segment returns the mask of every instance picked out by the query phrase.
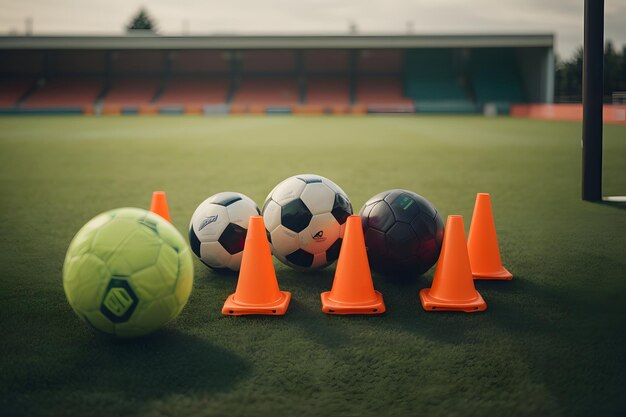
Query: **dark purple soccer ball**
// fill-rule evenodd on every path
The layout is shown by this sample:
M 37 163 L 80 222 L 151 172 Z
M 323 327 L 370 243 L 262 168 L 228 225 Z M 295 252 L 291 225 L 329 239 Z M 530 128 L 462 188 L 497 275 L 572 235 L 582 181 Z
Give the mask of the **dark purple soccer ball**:
M 360 211 L 370 265 L 375 272 L 393 277 L 419 276 L 429 270 L 437 261 L 440 253 L 444 231 L 444 224 L 439 214 L 430 202 L 423 197 L 413 192 L 400 189 L 395 189 L 380 193 L 369 199 Z

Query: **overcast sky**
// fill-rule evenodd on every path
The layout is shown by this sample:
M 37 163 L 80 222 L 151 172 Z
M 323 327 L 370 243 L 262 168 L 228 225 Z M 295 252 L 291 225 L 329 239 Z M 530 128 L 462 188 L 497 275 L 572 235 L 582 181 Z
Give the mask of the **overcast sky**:
M 157 23 L 161 34 L 179 35 L 185 31 L 190 34 L 230 33 L 234 34 L 347 33 L 350 22 L 355 22 L 359 33 L 382 33 L 395 34 L 406 33 L 410 20 L 414 34 L 448 33 L 556 33 L 558 54 L 568 56 L 582 43 L 583 11 L 583 0 L 264 0 L 34 0 L 0 0 L 0 33 L 24 33 L 25 19 L 32 16 L 35 34 L 120 34 L 130 19 L 141 7 L 145 7 Z M 626 0 L 605 0 L 605 36 L 620 47 L 626 43 Z

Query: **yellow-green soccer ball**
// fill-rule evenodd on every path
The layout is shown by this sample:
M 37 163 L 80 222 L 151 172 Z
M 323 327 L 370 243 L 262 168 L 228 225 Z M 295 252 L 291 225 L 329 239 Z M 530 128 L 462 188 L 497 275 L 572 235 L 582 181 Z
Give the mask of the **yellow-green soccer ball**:
M 69 303 L 78 316 L 101 332 L 122 337 L 133 337 L 145 335 L 158 329 L 179 315 L 191 294 L 193 282 L 193 270 L 192 257 L 185 240 L 171 224 L 156 214 L 138 208 L 121 208 L 98 215 L 81 228 L 72 241 L 67 252 L 63 269 L 63 285 Z

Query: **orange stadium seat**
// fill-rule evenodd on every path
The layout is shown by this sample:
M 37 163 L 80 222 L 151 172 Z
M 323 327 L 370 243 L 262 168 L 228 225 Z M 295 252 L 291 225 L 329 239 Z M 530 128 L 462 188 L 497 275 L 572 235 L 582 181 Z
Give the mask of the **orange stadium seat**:
M 105 105 L 130 106 L 136 106 L 150 103 L 155 96 L 158 90 L 160 84 L 160 80 L 156 78 L 138 78 L 134 79 L 128 78 L 118 79 L 113 81 L 110 89 L 104 98 Z
M 11 107 L 15 106 L 20 98 L 30 87 L 33 83 L 33 80 L 24 78 L 26 79 L 4 79 L 0 80 L 0 107 Z
M 310 105 L 322 105 L 326 106 L 339 105 L 346 105 L 350 103 L 349 90 L 349 83 L 347 77 L 336 77 L 312 76 L 307 79 L 306 103 Z
M 235 95 L 232 101 L 233 104 L 271 106 L 291 106 L 299 103 L 299 97 L 296 79 L 292 77 L 276 78 L 265 78 L 255 77 L 242 80 L 238 90 Z
M 38 87 L 25 101 L 21 106 L 31 108 L 77 107 L 81 107 L 92 104 L 97 98 L 103 87 L 103 81 L 99 79 L 62 78 L 58 79 L 53 79 Z
M 167 106 L 184 105 L 197 106 L 217 104 L 225 104 L 229 85 L 229 80 L 225 78 L 206 79 L 174 78 L 169 81 L 163 93 L 158 100 L 159 105 L 169 105 Z

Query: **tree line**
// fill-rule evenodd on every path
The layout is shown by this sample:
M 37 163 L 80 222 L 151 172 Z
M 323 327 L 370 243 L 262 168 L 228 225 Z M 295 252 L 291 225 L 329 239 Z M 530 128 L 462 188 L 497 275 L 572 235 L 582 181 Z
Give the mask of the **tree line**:
M 564 60 L 556 59 L 555 90 L 555 97 L 556 101 L 580 101 L 582 96 L 583 56 L 583 50 L 580 46 L 569 60 Z M 617 50 L 610 40 L 606 42 L 604 52 L 604 81 L 603 94 L 605 97 L 605 101 L 610 101 L 613 93 L 619 91 L 623 92 L 626 91 L 626 47 L 621 51 Z

